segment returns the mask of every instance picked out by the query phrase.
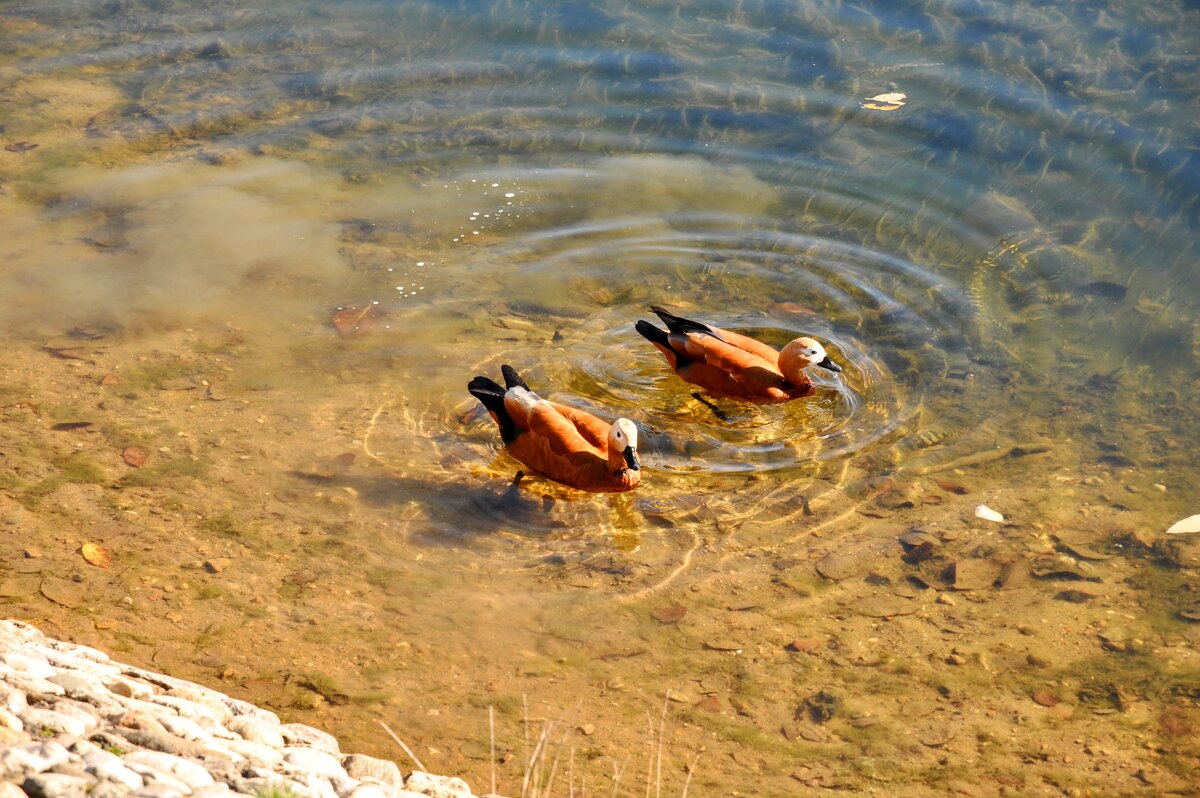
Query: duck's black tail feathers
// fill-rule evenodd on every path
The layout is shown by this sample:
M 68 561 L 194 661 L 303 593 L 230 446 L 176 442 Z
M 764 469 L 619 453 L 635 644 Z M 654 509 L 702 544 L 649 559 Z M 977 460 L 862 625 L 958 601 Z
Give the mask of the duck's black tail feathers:
M 668 332 L 657 327 L 651 323 L 644 320 L 638 320 L 635 325 L 636 331 L 654 344 L 669 347 Z
M 505 364 L 501 368 L 505 383 L 506 388 L 510 389 L 514 387 L 521 387 L 529 391 L 529 387 L 523 380 L 512 366 Z
M 674 355 L 675 360 L 670 364 L 676 368 L 682 368 L 688 364 L 689 359 L 672 345 L 668 332 L 657 327 L 653 324 L 644 320 L 638 320 L 635 325 L 635 329 L 644 337 L 664 351 L 664 355 L 668 351 Z
M 480 401 L 493 417 L 499 426 L 502 439 L 506 444 L 513 440 L 517 433 L 515 425 L 504 404 L 504 398 L 506 390 L 493 380 L 485 376 L 476 376 L 468 383 L 468 391 Z M 508 376 L 506 372 L 506 381 Z
M 681 317 L 670 312 L 659 306 L 651 306 L 650 308 L 667 326 L 671 333 L 685 334 L 689 332 L 697 332 L 716 336 L 712 329 L 703 323 Z

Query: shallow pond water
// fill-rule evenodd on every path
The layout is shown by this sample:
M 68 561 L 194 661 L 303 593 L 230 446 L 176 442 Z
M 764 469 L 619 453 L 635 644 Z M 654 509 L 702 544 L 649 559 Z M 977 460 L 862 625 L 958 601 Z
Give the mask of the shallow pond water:
M 326 727 L 358 749 L 405 760 L 376 721 L 393 727 L 430 769 L 465 775 L 477 792 L 633 795 L 981 794 L 1186 794 L 1200 764 L 1200 541 L 1164 529 L 1198 510 L 1195 389 L 1200 374 L 1197 71 L 1200 13 L 1192 3 L 946 3 L 114 2 L 0 5 L 0 324 L 8 341 L 0 358 L 0 598 L 8 615 L 276 708 L 284 716 Z M 542 395 L 639 424 L 644 484 L 632 494 L 591 497 L 518 472 L 465 383 L 511 362 Z M 775 407 L 696 399 L 633 327 L 653 303 L 781 345 L 801 333 L 819 338 L 844 371 L 819 375 L 813 396 Z M 110 553 L 108 569 L 84 560 L 84 542 Z

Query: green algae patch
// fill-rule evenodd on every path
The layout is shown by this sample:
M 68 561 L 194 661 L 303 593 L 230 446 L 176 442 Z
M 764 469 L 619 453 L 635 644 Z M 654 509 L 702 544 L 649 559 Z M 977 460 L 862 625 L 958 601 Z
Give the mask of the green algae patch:
M 198 480 L 207 477 L 210 465 L 206 458 L 184 456 L 176 458 L 160 465 L 146 466 L 130 471 L 119 480 L 118 485 L 128 487 L 153 487 L 173 484 L 182 480 Z

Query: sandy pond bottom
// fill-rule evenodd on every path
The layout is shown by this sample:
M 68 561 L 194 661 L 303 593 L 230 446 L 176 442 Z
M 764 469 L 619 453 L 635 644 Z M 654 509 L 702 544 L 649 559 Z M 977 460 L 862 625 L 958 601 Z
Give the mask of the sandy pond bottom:
M 503 479 L 432 438 L 430 447 L 458 477 L 416 479 L 374 443 L 420 433 L 378 388 L 330 374 L 321 385 L 247 384 L 240 371 L 253 353 L 236 331 L 196 328 L 144 343 L 116 335 L 49 348 L 24 340 L 5 348 L 0 438 L 5 473 L 0 502 L 0 596 L 6 616 L 31 620 L 52 635 L 98 647 L 129 661 L 209 685 L 336 734 L 351 749 L 402 760 L 376 719 L 393 727 L 432 771 L 463 775 L 480 794 L 491 788 L 489 708 L 494 708 L 498 790 L 518 795 L 530 755 L 551 722 L 543 778 L 556 770 L 554 794 L 609 794 L 618 772 L 622 794 L 680 794 L 692 764 L 691 795 L 905 794 L 1030 795 L 1193 794 L 1200 760 L 1200 535 L 1168 539 L 1138 511 L 1187 461 L 1170 429 L 1142 431 L 1160 467 L 1152 472 L 1089 463 L 1068 439 L 1036 453 L 1003 449 L 988 463 L 878 478 L 848 470 L 816 479 L 808 489 L 811 513 L 739 516 L 728 508 L 771 495 L 755 478 L 729 477 L 688 511 L 656 519 L 626 496 L 578 503 L 553 495 L 534 511 L 560 515 L 557 531 L 527 536 L 501 531 L 480 540 L 431 532 L 440 506 L 500 507 Z M 107 569 L 84 560 L 81 544 L 96 543 L 112 557 Z M 650 520 L 635 528 L 594 519 L 638 514 Z M 979 503 L 1004 512 L 1005 524 L 974 517 Z

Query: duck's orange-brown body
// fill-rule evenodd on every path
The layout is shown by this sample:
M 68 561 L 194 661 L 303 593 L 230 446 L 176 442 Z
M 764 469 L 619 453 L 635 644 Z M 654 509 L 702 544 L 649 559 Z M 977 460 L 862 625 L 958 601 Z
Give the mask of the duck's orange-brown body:
M 645 321 L 638 321 L 636 329 L 660 350 L 673 370 L 686 381 L 704 388 L 715 395 L 763 403 L 784 402 L 811 394 L 813 382 L 803 370 L 805 366 L 813 364 L 840 371 L 822 352 L 820 361 L 797 360 L 793 353 L 794 342 L 782 352 L 754 338 L 679 317 L 656 306 L 651 308 L 669 327 L 664 331 Z M 819 348 L 815 342 L 805 338 L 796 341 L 810 342 Z
M 636 488 L 640 481 L 640 467 L 636 452 L 636 427 L 626 419 L 619 419 L 611 425 L 588 412 L 545 400 L 532 393 L 511 367 L 503 366 L 507 389 L 484 377 L 474 377 L 467 389 L 483 403 L 499 426 L 508 451 L 531 470 L 568 486 L 592 492 L 623 492 Z

